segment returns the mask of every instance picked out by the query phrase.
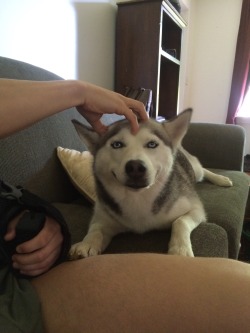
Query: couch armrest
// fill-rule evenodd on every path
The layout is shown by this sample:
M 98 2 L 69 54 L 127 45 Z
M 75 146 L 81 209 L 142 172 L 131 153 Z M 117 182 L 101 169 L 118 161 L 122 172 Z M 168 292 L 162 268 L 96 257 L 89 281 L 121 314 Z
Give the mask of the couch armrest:
M 200 123 L 192 123 L 183 141 L 183 147 L 189 152 L 197 157 L 205 168 L 212 168 L 243 171 L 244 146 L 245 140 L 245 132 L 242 127 L 235 125 L 218 124 Z

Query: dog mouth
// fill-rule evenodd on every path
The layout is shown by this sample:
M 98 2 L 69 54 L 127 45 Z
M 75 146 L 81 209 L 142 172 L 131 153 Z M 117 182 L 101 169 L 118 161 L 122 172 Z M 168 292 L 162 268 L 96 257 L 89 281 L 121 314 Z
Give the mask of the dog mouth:
M 149 186 L 148 182 L 143 182 L 143 183 L 135 181 L 127 180 L 125 184 L 125 186 L 131 189 L 137 190 L 149 187 Z
M 150 183 L 148 181 L 146 177 L 144 179 L 140 179 L 128 178 L 124 181 L 126 182 L 121 182 L 116 175 L 115 172 L 112 171 L 112 173 L 117 182 L 118 182 L 122 185 L 132 190 L 138 190 L 151 187 L 150 186 Z

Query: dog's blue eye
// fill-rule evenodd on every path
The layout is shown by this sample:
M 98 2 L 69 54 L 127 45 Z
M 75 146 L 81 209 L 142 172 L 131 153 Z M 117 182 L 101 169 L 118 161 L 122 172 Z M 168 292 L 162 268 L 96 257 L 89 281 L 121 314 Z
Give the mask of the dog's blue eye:
M 124 144 L 120 141 L 113 141 L 115 142 L 111 143 L 112 148 L 117 149 L 124 147 Z
M 146 146 L 148 148 L 154 149 L 155 148 L 158 146 L 158 143 L 154 141 L 149 141 Z

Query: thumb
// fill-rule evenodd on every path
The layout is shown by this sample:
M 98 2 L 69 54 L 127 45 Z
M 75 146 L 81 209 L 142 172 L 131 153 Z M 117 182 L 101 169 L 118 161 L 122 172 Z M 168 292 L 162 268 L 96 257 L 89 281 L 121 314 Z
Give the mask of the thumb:
M 12 223 L 9 223 L 6 234 L 5 233 L 4 239 L 5 241 L 9 241 L 15 238 L 16 232 L 15 233 L 15 228 L 9 225 Z
M 6 241 L 9 241 L 15 238 L 16 234 L 16 227 L 20 219 L 23 214 L 23 211 L 22 213 L 18 215 L 8 223 L 7 231 L 4 237 L 5 242 Z

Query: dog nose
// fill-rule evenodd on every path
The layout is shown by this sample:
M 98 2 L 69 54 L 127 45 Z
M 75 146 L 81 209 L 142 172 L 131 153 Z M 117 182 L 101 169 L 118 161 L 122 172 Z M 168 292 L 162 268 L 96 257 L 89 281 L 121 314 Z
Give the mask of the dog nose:
M 130 178 L 134 178 L 136 179 L 141 178 L 145 175 L 146 171 L 146 168 L 143 161 L 139 160 L 131 160 L 126 163 L 125 170 L 127 174 Z

